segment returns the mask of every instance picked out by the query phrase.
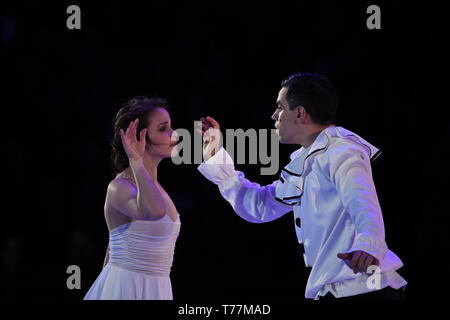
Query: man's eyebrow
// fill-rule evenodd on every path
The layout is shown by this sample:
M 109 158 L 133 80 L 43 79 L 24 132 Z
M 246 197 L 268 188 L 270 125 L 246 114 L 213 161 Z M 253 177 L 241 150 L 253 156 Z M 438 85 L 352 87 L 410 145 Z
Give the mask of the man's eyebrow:
M 169 122 L 167 121 L 161 123 L 157 126 L 160 126 L 164 124 L 167 124 Z

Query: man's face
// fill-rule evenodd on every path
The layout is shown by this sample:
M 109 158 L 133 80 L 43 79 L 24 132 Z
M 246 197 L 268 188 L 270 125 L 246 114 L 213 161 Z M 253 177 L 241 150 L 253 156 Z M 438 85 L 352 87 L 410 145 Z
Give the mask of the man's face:
M 283 87 L 279 92 L 278 97 L 276 103 L 276 109 L 274 113 L 271 118 L 275 121 L 276 132 L 280 138 L 280 143 L 289 144 L 295 143 L 294 138 L 298 133 L 297 108 L 293 110 L 289 110 L 288 104 L 286 100 L 286 96 L 287 88 Z

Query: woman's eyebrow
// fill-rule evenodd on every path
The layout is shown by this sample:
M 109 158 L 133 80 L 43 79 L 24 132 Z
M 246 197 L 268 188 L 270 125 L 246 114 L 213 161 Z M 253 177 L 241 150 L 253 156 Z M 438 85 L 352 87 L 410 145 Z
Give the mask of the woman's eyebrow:
M 167 121 L 161 123 L 157 126 L 160 126 L 164 124 L 167 124 L 169 122 Z

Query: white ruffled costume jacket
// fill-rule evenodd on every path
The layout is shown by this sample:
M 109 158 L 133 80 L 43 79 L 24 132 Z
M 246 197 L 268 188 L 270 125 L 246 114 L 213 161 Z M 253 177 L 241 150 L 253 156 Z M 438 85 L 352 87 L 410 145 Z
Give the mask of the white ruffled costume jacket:
M 308 149 L 301 148 L 290 156 L 291 162 L 282 170 L 278 180 L 267 186 L 262 186 L 247 180 L 242 172 L 235 170 L 233 161 L 223 147 L 216 154 L 197 168 L 206 178 L 218 185 L 221 195 L 228 201 L 239 216 L 252 223 L 260 223 L 272 221 L 293 210 L 294 214 L 294 223 L 298 217 L 302 223 L 295 225 L 298 242 L 303 244 L 305 265 L 312 267 L 307 284 L 305 298 L 317 299 L 330 291 L 335 297 L 344 297 L 368 292 L 390 286 L 396 289 L 406 286 L 407 282 L 395 271 L 403 265 L 401 260 L 386 246 L 383 218 L 373 181 L 370 163 L 380 154 L 379 150 L 357 135 L 341 127 L 331 126 L 322 131 Z M 342 260 L 337 257 L 338 253 L 354 252 L 358 250 L 369 253 L 380 261 L 380 286 L 375 289 L 368 284 L 370 275 L 360 273 L 354 274 L 351 268 Z

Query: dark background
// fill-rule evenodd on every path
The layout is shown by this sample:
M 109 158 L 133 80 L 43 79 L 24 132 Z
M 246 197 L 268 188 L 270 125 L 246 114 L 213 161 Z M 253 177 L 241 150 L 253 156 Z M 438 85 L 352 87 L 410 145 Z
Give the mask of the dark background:
M 357 133 L 384 151 L 372 168 L 383 211 L 388 245 L 406 264 L 399 272 L 409 283 L 407 294 L 412 299 L 448 297 L 449 212 L 447 203 L 449 126 L 444 115 L 448 106 L 448 54 L 445 50 L 447 35 L 441 7 L 427 3 L 364 1 L 341 2 L 305 1 L 248 4 L 224 2 L 201 4 L 167 2 L 81 1 L 37 2 L 1 4 L 1 90 L 3 181 L 1 252 L 2 297 L 10 299 L 81 299 L 101 271 L 108 237 L 103 211 L 106 188 L 113 176 L 109 155 L 109 144 L 112 134 L 111 122 L 119 103 L 135 95 L 163 96 L 171 103 L 174 127 L 193 131 L 193 121 L 209 114 L 220 121 L 222 128 L 273 128 L 272 115 L 281 79 L 294 72 L 312 71 L 326 74 L 338 89 L 340 100 L 337 124 Z M 175 166 L 168 158 L 160 164 L 158 177 L 176 204 L 183 223 L 177 246 L 171 275 L 175 299 L 304 299 L 305 273 L 302 259 L 296 251 L 296 240 L 291 213 L 269 224 L 251 224 L 239 218 L 222 198 L 214 185 L 201 176 L 194 165 Z M 66 267 L 77 264 L 82 269 L 82 290 L 66 289 Z M 263 184 L 271 183 L 277 176 L 259 176 L 260 165 L 236 165 L 250 180 Z M 381 7 L 381 30 L 368 30 L 366 7 L 375 3 Z M 81 30 L 68 30 L 66 8 L 73 3 L 81 7 Z M 296 146 L 280 145 L 280 166 L 285 165 Z

